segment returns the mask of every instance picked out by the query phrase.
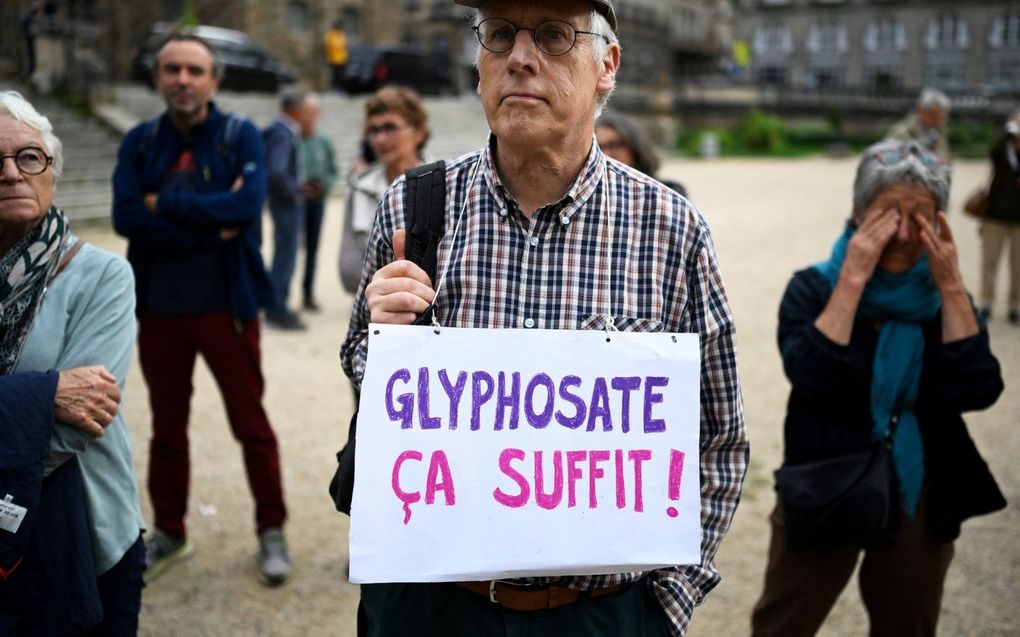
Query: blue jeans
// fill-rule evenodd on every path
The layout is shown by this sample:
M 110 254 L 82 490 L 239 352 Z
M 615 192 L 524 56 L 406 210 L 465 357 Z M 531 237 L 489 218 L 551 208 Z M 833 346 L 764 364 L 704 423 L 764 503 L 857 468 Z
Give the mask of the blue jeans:
M 325 203 L 323 198 L 308 199 L 305 205 L 304 233 L 305 237 L 305 265 L 303 281 L 303 292 L 306 300 L 314 298 L 314 282 L 318 249 L 324 212 Z
M 272 307 L 267 308 L 267 315 L 278 317 L 288 314 L 287 302 L 291 282 L 295 269 L 300 235 L 303 223 L 304 213 L 302 207 L 275 206 L 271 204 L 270 211 L 274 225 L 274 252 L 270 272 L 270 279 L 274 289 L 274 303 Z

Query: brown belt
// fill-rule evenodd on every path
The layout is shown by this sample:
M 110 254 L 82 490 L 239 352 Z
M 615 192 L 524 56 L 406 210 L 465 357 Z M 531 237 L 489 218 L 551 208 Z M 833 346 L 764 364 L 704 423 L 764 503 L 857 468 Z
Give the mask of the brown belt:
M 492 602 L 511 610 L 520 611 L 533 611 L 554 608 L 574 603 L 581 600 L 602 597 L 619 591 L 623 585 L 618 585 L 585 591 L 554 585 L 539 588 L 521 587 L 494 581 L 467 581 L 455 583 L 460 587 L 487 598 Z

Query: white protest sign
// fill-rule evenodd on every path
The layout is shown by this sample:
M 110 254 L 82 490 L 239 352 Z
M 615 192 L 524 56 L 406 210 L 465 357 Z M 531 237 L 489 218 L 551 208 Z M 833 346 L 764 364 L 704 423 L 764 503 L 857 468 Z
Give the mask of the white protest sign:
M 623 572 L 700 562 L 699 405 L 700 361 L 698 335 L 551 330 L 481 330 L 372 324 L 358 420 L 355 482 L 350 531 L 350 580 L 355 583 L 459 581 L 542 575 L 577 575 Z

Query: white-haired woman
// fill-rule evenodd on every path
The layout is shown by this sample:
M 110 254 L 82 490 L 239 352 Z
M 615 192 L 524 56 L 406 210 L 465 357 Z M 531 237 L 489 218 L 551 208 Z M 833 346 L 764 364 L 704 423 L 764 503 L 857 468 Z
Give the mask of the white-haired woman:
M 790 538 L 802 536 L 805 527 L 784 514 L 783 499 L 771 515 L 772 535 L 764 588 L 752 618 L 753 635 L 814 635 L 863 556 L 858 581 L 874 635 L 935 635 L 944 580 L 963 519 L 1003 508 L 1004 499 L 968 434 L 960 413 L 990 407 L 1004 388 L 998 363 L 990 351 L 987 333 L 964 286 L 945 209 L 949 191 L 949 171 L 943 160 L 912 142 L 886 141 L 866 149 L 857 170 L 852 216 L 828 260 L 794 274 L 780 306 L 778 341 L 791 389 L 785 423 L 785 465 L 792 466 L 869 451 L 884 437 L 895 414 L 891 455 L 897 485 L 894 497 L 900 529 L 890 541 L 866 548 L 849 545 L 812 550 L 790 547 Z
M 0 440 L 0 490 L 5 500 L 0 509 L 0 634 L 135 634 L 140 603 L 144 554 L 141 538 L 142 521 L 128 433 L 119 411 L 121 389 L 132 356 L 135 330 L 133 277 L 125 260 L 79 241 L 70 231 L 64 213 L 53 204 L 54 189 L 62 167 L 62 149 L 49 121 L 17 92 L 0 92 Z

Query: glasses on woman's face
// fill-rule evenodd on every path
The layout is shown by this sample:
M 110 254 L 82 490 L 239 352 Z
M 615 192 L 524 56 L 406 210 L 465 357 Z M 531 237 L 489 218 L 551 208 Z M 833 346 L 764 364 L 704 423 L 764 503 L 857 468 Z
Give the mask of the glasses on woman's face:
M 513 48 L 518 31 L 531 31 L 536 45 L 540 51 L 549 56 L 560 56 L 569 52 L 575 46 L 577 34 L 595 35 L 610 41 L 606 36 L 588 31 L 578 30 L 568 23 L 556 20 L 545 21 L 532 28 L 519 27 L 502 18 L 489 18 L 482 21 L 473 29 L 481 46 L 492 53 L 503 53 Z
M 872 156 L 882 164 L 888 166 L 897 164 L 911 156 L 917 157 L 920 162 L 927 168 L 931 169 L 945 164 L 945 162 L 940 156 L 925 151 L 916 147 L 911 146 L 898 149 L 887 149 L 872 152 Z
M 43 173 L 52 162 L 54 157 L 46 155 L 42 149 L 35 147 L 26 147 L 20 149 L 13 154 L 4 155 L 0 155 L 0 168 L 7 158 L 14 159 L 15 164 L 22 175 L 37 175 Z
M 369 126 L 366 130 L 367 137 L 371 138 L 379 136 L 388 137 L 393 135 L 409 127 L 406 126 L 402 126 L 392 123 L 388 123 L 378 126 Z

